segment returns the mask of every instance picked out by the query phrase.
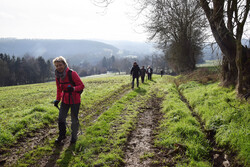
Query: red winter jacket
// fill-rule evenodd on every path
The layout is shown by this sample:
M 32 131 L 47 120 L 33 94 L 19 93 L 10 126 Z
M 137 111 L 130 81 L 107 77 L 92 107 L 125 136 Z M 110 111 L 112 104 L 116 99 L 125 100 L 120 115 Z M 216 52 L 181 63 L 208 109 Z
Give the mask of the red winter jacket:
M 84 85 L 77 73 L 78 72 L 72 71 L 72 79 L 76 86 L 74 86 L 70 83 L 69 77 L 68 74 L 69 68 L 67 68 L 66 71 L 66 76 L 63 81 L 61 78 L 57 79 L 56 77 L 57 92 L 57 96 L 56 100 L 61 101 L 66 104 L 79 104 L 81 101 L 80 97 L 80 93 L 77 92 L 83 90 L 85 86 Z M 70 84 L 73 88 L 74 87 L 74 91 L 71 93 L 72 95 L 71 97 L 69 92 L 67 92 L 67 89 Z M 73 97 L 73 102 L 72 100 Z

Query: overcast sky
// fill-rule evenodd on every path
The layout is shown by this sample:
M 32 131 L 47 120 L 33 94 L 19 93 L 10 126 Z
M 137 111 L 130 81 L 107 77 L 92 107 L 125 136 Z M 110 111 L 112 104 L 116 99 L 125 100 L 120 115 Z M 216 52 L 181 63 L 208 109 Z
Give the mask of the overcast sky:
M 0 38 L 12 37 L 15 38 L 31 38 L 54 39 L 93 39 L 116 40 L 145 41 L 147 37 L 140 25 L 128 16 L 131 15 L 133 7 L 131 5 L 134 0 L 122 0 L 116 1 L 107 8 L 105 13 L 105 9 L 95 6 L 92 2 L 92 0 L 0 0 Z

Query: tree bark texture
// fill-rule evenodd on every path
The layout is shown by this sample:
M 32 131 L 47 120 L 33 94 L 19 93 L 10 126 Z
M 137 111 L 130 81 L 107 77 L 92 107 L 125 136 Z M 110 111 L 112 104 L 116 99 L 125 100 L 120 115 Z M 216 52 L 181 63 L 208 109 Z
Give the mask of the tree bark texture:
M 210 8 L 209 4 L 207 0 L 200 0 L 201 6 L 205 12 L 206 16 L 208 19 L 213 35 L 223 54 L 222 69 L 222 85 L 225 86 L 233 85 L 238 87 L 238 93 L 242 94 L 245 91 L 250 88 L 250 83 L 249 78 L 250 80 L 249 72 L 250 74 L 249 65 L 250 64 L 249 55 L 250 49 L 241 45 L 241 37 L 235 39 L 234 35 L 232 31 L 232 27 L 230 26 L 227 29 L 225 22 L 224 10 L 223 8 L 225 4 L 225 0 L 213 0 L 213 8 Z M 232 10 L 235 10 L 234 4 L 231 5 Z M 233 14 L 228 11 L 227 10 L 227 14 L 229 14 L 229 17 Z M 230 21 L 228 25 L 233 25 Z M 229 4 L 233 1 L 228 1 Z M 242 29 L 243 32 L 243 26 Z

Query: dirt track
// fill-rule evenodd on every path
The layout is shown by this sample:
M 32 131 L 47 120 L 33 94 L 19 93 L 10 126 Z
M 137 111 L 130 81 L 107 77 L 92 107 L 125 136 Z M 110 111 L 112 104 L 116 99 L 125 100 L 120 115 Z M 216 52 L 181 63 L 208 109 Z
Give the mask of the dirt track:
M 160 104 L 162 100 L 162 99 L 157 98 L 153 94 L 151 98 L 147 103 L 147 107 L 146 108 L 142 108 L 138 116 L 137 120 L 136 129 L 132 131 L 129 137 L 125 152 L 125 166 L 128 167 L 137 167 L 154 166 L 156 165 L 152 164 L 152 160 L 154 159 L 155 155 L 159 153 L 158 149 L 154 147 L 154 141 L 155 131 L 158 125 L 159 120 L 162 118 L 162 114 L 160 112 Z

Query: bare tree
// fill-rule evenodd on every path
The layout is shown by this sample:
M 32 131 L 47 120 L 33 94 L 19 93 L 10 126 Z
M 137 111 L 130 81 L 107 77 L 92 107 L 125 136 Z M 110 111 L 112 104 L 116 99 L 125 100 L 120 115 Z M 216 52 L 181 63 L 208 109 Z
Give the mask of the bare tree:
M 199 0 L 201 6 L 207 17 L 212 33 L 223 54 L 222 69 L 222 85 L 225 86 L 233 85 L 237 85 L 237 91 L 239 95 L 240 95 L 250 90 L 250 48 L 247 48 L 247 46 L 243 46 L 241 42 L 245 24 L 247 19 L 249 16 L 250 0 Z M 143 2 L 142 4 L 141 11 L 151 4 L 156 4 L 158 8 L 163 10 L 165 7 L 165 2 L 170 1 L 168 2 L 173 3 L 176 1 L 164 0 L 151 1 L 149 0 L 134 0 L 137 2 Z M 163 46 L 168 44 L 166 40 L 163 39 L 169 39 L 169 36 L 161 36 L 157 39 L 159 39 Z M 166 15 L 170 13 L 162 13 L 157 10 L 153 11 L 152 9 L 152 15 L 159 16 L 157 17 L 162 18 L 162 15 Z M 164 30 L 179 28 L 175 26 L 179 26 L 174 24 L 170 27 L 161 26 L 165 29 L 160 29 L 156 32 Z M 178 1 L 178 3 L 184 3 L 189 0 L 181 0 L 183 1 Z M 163 23 L 167 20 L 161 20 L 161 23 Z
M 202 45 L 204 40 L 206 36 L 204 32 L 208 25 L 203 11 L 199 4 L 196 0 L 162 0 L 152 1 L 140 0 L 144 5 L 140 11 L 145 10 L 145 3 L 147 7 L 148 20 L 145 26 L 150 34 L 151 35 L 149 39 L 153 40 L 159 44 L 159 48 L 165 52 L 166 58 L 170 66 L 175 72 L 180 73 L 180 72 L 194 70 L 197 62 L 201 55 Z
M 250 0 L 200 0 L 201 5 L 206 14 L 208 20 L 214 37 L 224 55 L 223 59 L 222 68 L 222 82 L 224 86 L 233 85 L 237 85 L 237 89 L 239 94 L 243 93 L 250 88 L 250 65 L 249 61 L 250 57 L 250 49 L 243 46 L 241 42 L 244 26 L 249 13 Z
M 92 0 L 93 3 L 98 6 L 103 7 L 108 7 L 109 5 L 110 4 L 114 2 L 114 0 Z
M 149 39 L 155 41 L 158 45 L 158 47 L 164 51 L 169 62 L 170 67 L 178 67 L 172 69 L 178 73 L 180 72 L 194 70 L 197 60 L 201 54 L 202 44 L 205 36 L 204 33 L 204 29 L 208 26 L 204 13 L 199 5 L 196 0 L 159 0 L 155 1 L 143 0 L 136 0 L 136 6 L 139 13 L 145 15 L 147 19 L 147 21 L 144 25 L 147 31 L 150 35 Z M 165 52 L 168 51 L 168 54 Z

